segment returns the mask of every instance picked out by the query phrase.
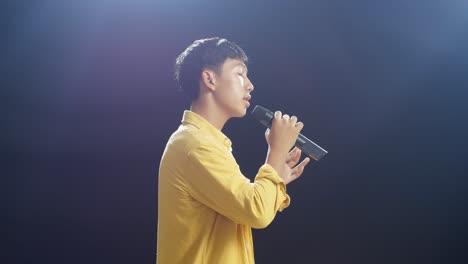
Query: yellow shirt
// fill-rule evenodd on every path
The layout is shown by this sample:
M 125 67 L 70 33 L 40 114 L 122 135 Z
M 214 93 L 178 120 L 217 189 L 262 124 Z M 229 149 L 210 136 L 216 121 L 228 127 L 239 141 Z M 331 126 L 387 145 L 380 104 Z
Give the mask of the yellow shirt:
M 266 164 L 260 168 L 253 183 L 242 174 L 231 152 L 231 141 L 220 131 L 202 117 L 191 111 L 185 111 L 180 127 L 170 137 L 161 160 L 159 172 L 157 249 L 157 263 L 162 264 L 192 263 L 199 264 L 231 264 L 254 263 L 253 244 L 251 228 L 264 228 L 270 224 L 278 210 L 281 211 L 291 203 L 284 182 L 270 165 Z

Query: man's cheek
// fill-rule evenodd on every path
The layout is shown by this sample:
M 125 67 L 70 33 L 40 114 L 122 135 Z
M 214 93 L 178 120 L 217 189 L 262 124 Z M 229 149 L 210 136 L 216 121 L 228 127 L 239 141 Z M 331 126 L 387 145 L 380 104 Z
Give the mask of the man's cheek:
M 239 79 L 241 87 L 242 86 L 244 86 L 244 78 L 240 76 Z

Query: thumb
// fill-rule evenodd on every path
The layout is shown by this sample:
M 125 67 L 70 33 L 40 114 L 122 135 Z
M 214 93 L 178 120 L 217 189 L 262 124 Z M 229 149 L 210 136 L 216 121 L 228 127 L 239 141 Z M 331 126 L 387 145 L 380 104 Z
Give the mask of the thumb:
M 265 132 L 265 138 L 267 142 L 268 144 L 269 142 L 269 136 L 270 130 L 268 127 Z

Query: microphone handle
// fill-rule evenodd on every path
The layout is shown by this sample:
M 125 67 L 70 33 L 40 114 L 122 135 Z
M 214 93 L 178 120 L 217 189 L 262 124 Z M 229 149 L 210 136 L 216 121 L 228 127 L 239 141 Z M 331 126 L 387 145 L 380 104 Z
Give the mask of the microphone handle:
M 328 152 L 312 141 L 300 133 L 295 144 L 295 146 L 315 160 L 318 161 L 324 156 L 328 153 Z
M 296 141 L 295 146 L 299 148 L 303 152 L 313 159 L 317 161 L 318 161 L 324 156 L 329 153 L 311 140 L 301 134 L 299 134 L 298 138 Z M 273 114 L 272 112 L 268 112 L 265 114 L 269 117 L 268 118 L 269 121 L 263 120 L 260 121 L 263 125 L 271 129 L 272 122 L 273 118 Z

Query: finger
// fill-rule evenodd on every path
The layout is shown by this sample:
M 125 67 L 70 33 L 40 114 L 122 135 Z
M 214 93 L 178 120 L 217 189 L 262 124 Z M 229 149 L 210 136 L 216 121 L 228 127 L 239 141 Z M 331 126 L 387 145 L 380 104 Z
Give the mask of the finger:
M 291 123 L 296 124 L 296 123 L 298 119 L 296 116 L 291 116 L 290 121 Z
M 291 148 L 291 152 L 290 150 L 289 154 L 293 154 L 295 151 L 299 150 L 299 148 L 295 146 L 292 150 Z
M 294 159 L 293 157 L 294 164 L 297 164 L 298 160 L 299 161 L 301 157 L 301 150 L 298 148 L 297 147 L 296 153 Z
M 310 158 L 306 157 L 299 165 L 297 165 L 293 170 L 292 176 L 293 174 L 296 178 L 302 175 L 303 172 L 306 165 L 310 162 Z
M 283 119 L 288 120 L 290 119 L 290 116 L 286 114 L 284 114 L 283 117 Z
M 288 162 L 295 157 L 297 153 L 295 152 L 299 149 L 296 147 L 295 147 L 288 153 L 288 157 L 286 161 L 287 162 Z
M 291 168 L 292 168 L 297 164 L 301 157 L 301 150 L 297 148 L 294 148 L 293 151 L 290 152 L 290 158 L 287 162 L 287 165 Z
M 281 111 L 276 111 L 274 115 L 275 118 L 281 118 L 282 114 Z
M 269 141 L 269 136 L 270 130 L 268 127 L 265 132 L 265 138 L 268 145 L 270 144 Z
M 303 128 L 304 126 L 305 125 L 301 122 L 297 122 L 295 125 L 295 126 L 299 133 Z

